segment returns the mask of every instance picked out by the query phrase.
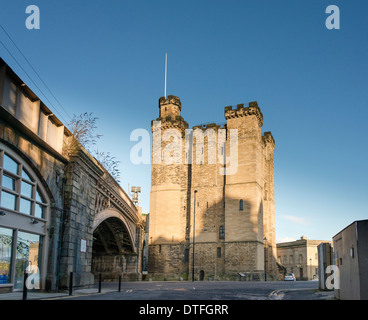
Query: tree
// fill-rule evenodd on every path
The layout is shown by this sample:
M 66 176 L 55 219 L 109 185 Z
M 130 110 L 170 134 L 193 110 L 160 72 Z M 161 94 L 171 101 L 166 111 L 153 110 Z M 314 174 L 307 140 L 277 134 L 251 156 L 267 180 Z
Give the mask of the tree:
M 119 167 L 120 161 L 116 160 L 116 158 L 112 156 L 111 156 L 110 152 L 104 153 L 106 152 L 99 152 L 97 149 L 95 152 L 96 156 L 95 157 L 104 167 L 117 182 L 120 183 L 120 172 Z
M 87 112 L 78 116 L 74 115 L 72 119 L 68 125 L 68 127 L 72 135 L 65 142 L 64 147 L 64 151 L 68 157 L 78 154 L 77 153 L 80 149 L 81 144 L 90 154 L 96 158 L 100 163 L 110 174 L 117 182 L 120 182 L 120 172 L 119 167 L 120 161 L 117 161 L 115 157 L 111 156 L 110 152 L 107 153 L 98 151 L 93 149 L 99 139 L 103 136 L 95 132 L 97 128 L 96 122 L 98 119 L 97 117 L 93 117 L 92 113 L 87 113 Z

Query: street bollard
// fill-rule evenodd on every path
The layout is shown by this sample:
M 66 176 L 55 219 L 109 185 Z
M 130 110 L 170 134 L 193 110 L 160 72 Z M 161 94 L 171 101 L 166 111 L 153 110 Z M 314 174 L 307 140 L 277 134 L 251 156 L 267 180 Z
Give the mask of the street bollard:
M 121 278 L 122 278 L 120 274 L 119 277 L 118 288 L 118 292 L 121 292 Z
M 73 291 L 73 272 L 70 272 L 69 285 L 69 296 L 71 296 Z
M 27 300 L 27 293 L 28 289 L 27 288 L 26 283 L 28 276 L 28 274 L 26 270 L 24 270 L 24 274 L 23 289 L 23 294 L 22 298 L 23 300 Z
M 98 293 L 101 293 L 101 289 L 102 279 L 102 275 L 100 272 L 99 276 L 98 291 Z

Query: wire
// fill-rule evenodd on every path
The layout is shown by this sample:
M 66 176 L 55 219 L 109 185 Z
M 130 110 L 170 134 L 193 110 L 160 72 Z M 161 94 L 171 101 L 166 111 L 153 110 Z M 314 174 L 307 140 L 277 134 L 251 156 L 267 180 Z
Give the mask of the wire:
M 32 65 L 20 49 L 15 42 L 1 24 L 0 25 L 1 28 L 13 44 L 23 57 L 31 68 L 35 73 L 40 80 L 60 106 L 65 113 L 69 119 L 71 119 L 70 115 L 68 113 L 57 98 L 55 96 L 47 85 L 43 80 L 39 74 Z M 10 52 L 7 48 L 4 43 L 0 41 L 1 43 L 7 51 L 17 63 L 25 73 L 31 80 L 33 83 L 37 88 L 44 96 L 51 105 L 57 110 L 55 107 L 46 96 L 35 83 L 29 75 L 15 58 Z M 60 112 L 59 114 L 64 121 L 65 123 L 65 119 L 61 116 Z
M 32 82 L 35 86 L 42 94 L 46 99 L 55 109 L 59 115 L 63 120 L 65 122 L 66 122 L 64 118 L 62 116 L 57 110 L 55 107 L 43 92 L 33 80 L 30 76 L 21 65 L 13 55 L 8 49 L 2 41 L 0 39 L 0 42 L 2 45 L 10 55 L 15 61 L 18 65 Z

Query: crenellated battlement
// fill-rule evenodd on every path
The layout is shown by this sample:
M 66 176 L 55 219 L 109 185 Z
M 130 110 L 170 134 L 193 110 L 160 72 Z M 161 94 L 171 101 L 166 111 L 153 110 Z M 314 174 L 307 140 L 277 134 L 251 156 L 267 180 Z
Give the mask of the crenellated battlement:
M 162 130 L 176 128 L 174 129 L 184 130 L 188 128 L 189 126 L 187 122 L 180 116 L 167 116 L 165 117 L 160 117 L 155 120 L 151 120 L 151 131 L 153 132 L 160 129 Z M 160 123 L 160 128 L 159 127 L 154 125 L 155 121 Z
M 226 125 L 224 124 L 208 123 L 204 124 L 202 124 L 194 126 L 193 125 L 193 130 L 198 129 L 204 130 L 209 129 L 213 129 L 217 131 L 217 130 L 222 129 L 226 129 Z
M 179 97 L 173 95 L 169 95 L 167 98 L 163 97 L 160 97 L 159 100 L 159 108 L 166 105 L 174 105 L 178 106 L 180 111 L 181 111 L 181 102 Z
M 225 116 L 226 120 L 234 118 L 243 117 L 254 115 L 257 117 L 260 128 L 263 124 L 263 115 L 256 101 L 252 102 L 249 102 L 249 106 L 244 108 L 244 104 L 238 104 L 234 110 L 233 106 L 229 106 L 225 107 Z
M 275 144 L 275 141 L 273 137 L 271 132 L 269 131 L 266 132 L 265 131 L 263 137 L 262 135 L 262 139 L 264 143 L 265 144 L 271 144 L 274 148 Z

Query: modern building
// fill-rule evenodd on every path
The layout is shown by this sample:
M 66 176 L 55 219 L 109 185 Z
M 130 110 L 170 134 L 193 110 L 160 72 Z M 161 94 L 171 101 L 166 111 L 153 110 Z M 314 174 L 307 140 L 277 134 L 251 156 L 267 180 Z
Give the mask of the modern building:
M 267 272 L 270 279 L 276 276 L 276 257 L 273 154 L 275 142 L 270 131 L 262 134 L 263 116 L 257 102 L 252 102 L 247 106 L 241 105 L 225 107 L 226 124 L 222 125 L 215 124 L 199 125 L 190 130 L 188 124 L 181 115 L 181 102 L 178 97 L 170 95 L 159 99 L 159 118 L 152 122 L 153 143 L 150 203 L 149 250 L 148 276 L 153 279 L 189 279 L 193 277 L 198 280 L 215 279 L 239 279 L 239 274 L 251 274 L 256 278 L 264 277 Z
M 311 280 L 318 279 L 318 246 L 322 243 L 327 243 L 331 244 L 331 241 L 319 240 L 309 240 L 306 236 L 302 236 L 299 240 L 288 242 L 281 243 L 277 243 L 277 261 L 280 265 L 284 267 L 286 273 L 294 273 L 297 280 Z
M 54 290 L 68 287 L 71 272 L 73 272 L 73 286 L 91 286 L 100 272 L 105 280 L 115 279 L 120 275 L 125 279 L 141 279 L 141 253 L 144 234 L 144 222 L 137 208 L 125 192 L 100 163 L 79 144 L 73 144 L 76 148 L 70 149 L 71 143 L 76 141 L 71 133 L 59 119 L 13 71 L 4 61 L 0 58 L 0 291 L 22 290 L 25 270 L 37 278 L 40 289 Z
M 362 220 L 358 221 L 355 221 L 342 230 L 333 237 L 333 255 L 338 271 L 339 279 L 337 280 L 338 286 L 336 286 L 336 280 L 334 281 L 335 297 L 342 300 L 368 300 L 368 220 Z

